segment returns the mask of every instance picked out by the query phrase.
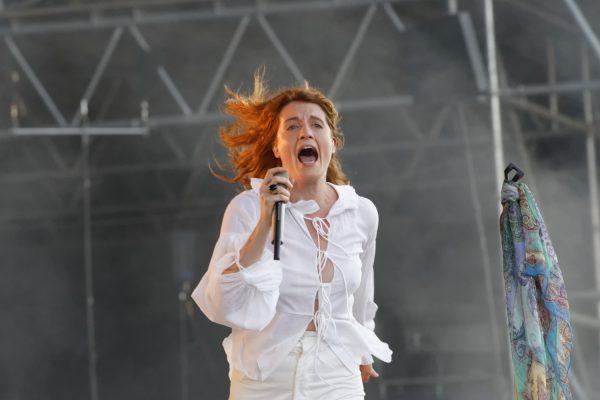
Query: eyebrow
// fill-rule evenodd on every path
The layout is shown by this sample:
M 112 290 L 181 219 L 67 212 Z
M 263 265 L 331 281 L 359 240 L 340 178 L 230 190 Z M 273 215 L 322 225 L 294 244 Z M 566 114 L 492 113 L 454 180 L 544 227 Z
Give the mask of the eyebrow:
M 301 120 L 297 117 L 290 117 L 283 122 L 286 123 L 292 120 Z M 323 123 L 325 122 L 320 118 L 316 116 L 312 115 L 309 117 L 312 118 L 319 120 L 322 124 Z

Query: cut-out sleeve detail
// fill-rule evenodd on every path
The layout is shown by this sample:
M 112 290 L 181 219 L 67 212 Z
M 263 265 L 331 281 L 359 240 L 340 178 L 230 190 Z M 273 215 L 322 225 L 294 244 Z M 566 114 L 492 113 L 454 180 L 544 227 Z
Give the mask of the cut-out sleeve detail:
M 274 317 L 279 296 L 279 289 L 282 279 L 282 271 L 279 262 L 274 260 L 272 251 L 266 246 L 260 259 L 248 266 L 241 266 L 239 259 L 240 251 L 247 241 L 258 221 L 256 206 L 250 197 L 242 193 L 234 198 L 227 207 L 224 215 L 219 238 L 215 246 L 208 269 L 193 292 L 192 297 L 206 316 L 212 321 L 226 326 L 258 331 L 264 329 Z M 223 271 L 235 263 L 240 270 L 234 273 L 223 274 Z

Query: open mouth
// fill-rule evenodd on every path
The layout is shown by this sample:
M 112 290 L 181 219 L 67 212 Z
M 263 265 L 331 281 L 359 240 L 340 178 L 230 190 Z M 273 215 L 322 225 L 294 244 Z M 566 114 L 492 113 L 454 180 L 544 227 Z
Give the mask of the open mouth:
M 318 158 L 318 154 L 317 149 L 311 146 L 305 146 L 299 151 L 298 156 L 298 158 L 301 163 L 305 165 L 311 165 L 315 164 Z

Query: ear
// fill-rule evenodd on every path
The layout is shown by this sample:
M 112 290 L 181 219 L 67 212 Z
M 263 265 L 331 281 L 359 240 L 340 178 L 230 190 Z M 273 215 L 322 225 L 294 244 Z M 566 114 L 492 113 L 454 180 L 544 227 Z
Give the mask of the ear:
M 278 150 L 276 141 L 274 141 L 272 147 L 272 151 L 275 157 L 279 159 L 280 157 L 279 151 Z

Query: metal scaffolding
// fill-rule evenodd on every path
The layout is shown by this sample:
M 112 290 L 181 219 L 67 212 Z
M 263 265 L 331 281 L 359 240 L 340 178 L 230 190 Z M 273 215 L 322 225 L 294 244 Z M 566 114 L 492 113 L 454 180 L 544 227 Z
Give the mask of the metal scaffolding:
M 140 210 L 158 214 L 153 220 L 158 231 L 163 229 L 161 212 L 175 209 L 177 217 L 184 218 L 192 213 L 203 215 L 215 200 L 191 198 L 192 186 L 204 168 L 200 153 L 207 135 L 199 135 L 189 154 L 164 129 L 226 122 L 224 115 L 209 111 L 251 21 L 256 21 L 296 82 L 302 82 L 305 77 L 290 51 L 282 41 L 269 21 L 270 17 L 279 14 L 355 8 L 364 10 L 364 14 L 328 88 L 327 94 L 335 100 L 341 112 L 387 108 L 399 111 L 415 140 L 400 139 L 395 143 L 375 143 L 345 150 L 346 154 L 379 154 L 401 150 L 413 150 L 412 166 L 400 180 L 404 182 L 413 179 L 414 170 L 429 148 L 445 147 L 464 150 L 467 172 L 466 185 L 475 211 L 474 222 L 480 239 L 479 246 L 493 348 L 494 373 L 408 378 L 382 377 L 379 382 L 381 399 L 385 399 L 390 388 L 417 385 L 490 381 L 501 399 L 511 395 L 501 388 L 510 386 L 509 361 L 505 346 L 497 330 L 499 305 L 494 298 L 494 287 L 499 285 L 499 274 L 493 271 L 493 257 L 489 250 L 491 241 L 486 235 L 484 214 L 477 188 L 482 182 L 495 184 L 498 203 L 505 160 L 503 126 L 507 121 L 515 132 L 521 157 L 529 164 L 518 113 L 527 113 L 551 122 L 553 129 L 549 136 L 585 134 L 595 284 L 595 290 L 586 292 L 571 291 L 571 298 L 586 298 L 598 302 L 598 317 L 572 313 L 574 327 L 600 328 L 600 219 L 596 146 L 597 124 L 593 114 L 592 91 L 600 90 L 600 81 L 590 79 L 589 48 L 600 60 L 600 42 L 575 0 L 563 0 L 587 44 L 582 50 L 582 76 L 580 81 L 557 82 L 552 44 L 548 48 L 548 84 L 507 86 L 502 80 L 495 25 L 494 4 L 502 3 L 514 6 L 562 29 L 572 30 L 575 25 L 523 3 L 510 0 L 486 0 L 483 4 L 487 68 L 484 63 L 470 15 L 462 11 L 459 0 L 447 0 L 447 14 L 458 15 L 466 36 L 466 45 L 479 96 L 489 108 L 491 137 L 470 139 L 463 104 L 446 108 L 437 115 L 429 133 L 424 130 L 405 109 L 416 102 L 411 94 L 340 100 L 336 98 L 376 13 L 380 12 L 387 16 L 400 35 L 407 27 L 392 5 L 397 4 L 417 4 L 419 0 L 323 0 L 283 2 L 256 1 L 246 5 L 232 6 L 218 0 L 152 0 L 70 5 L 37 9 L 7 9 L 0 0 L 0 34 L 20 72 L 27 78 L 55 122 L 53 126 L 29 127 L 20 125 L 17 105 L 11 126 L 0 126 L 0 142 L 13 140 L 15 136 L 37 136 L 42 140 L 54 135 L 79 135 L 83 141 L 80 158 L 70 165 L 52 141 L 43 142 L 56 165 L 55 169 L 36 172 L 13 172 L 0 175 L 0 185 L 83 177 L 83 191 L 77 187 L 64 208 L 0 218 L 0 224 L 9 226 L 16 221 L 62 219 L 82 212 L 73 208 L 83 196 L 85 264 L 90 380 L 90 399 L 99 399 L 96 368 L 91 227 L 97 224 L 123 223 L 119 213 Z M 111 29 L 111 33 L 79 103 L 86 106 L 92 100 L 120 41 L 128 34 L 147 57 L 155 79 L 166 89 L 179 110 L 178 114 L 157 116 L 149 112 L 147 103 L 141 102 L 138 114 L 122 120 L 87 121 L 87 108 L 82 106 L 69 117 L 57 106 L 54 94 L 49 91 L 15 40 L 18 36 Z M 173 78 L 173 73 L 154 56 L 154 50 L 139 28 L 143 26 L 173 22 L 219 20 L 235 20 L 236 26 L 199 105 L 191 104 Z M 163 183 L 166 201 L 152 204 L 129 204 L 94 208 L 93 215 L 103 217 L 93 222 L 90 195 L 91 180 L 108 175 L 168 171 L 191 171 L 179 198 Z M 172 155 L 172 161 L 162 163 L 150 162 L 133 165 L 90 167 L 91 135 L 146 135 L 154 131 L 163 138 Z M 473 162 L 474 146 L 492 146 L 494 156 L 494 178 L 478 177 Z M 563 93 L 582 93 L 585 111 L 583 120 L 560 112 L 558 98 Z M 580 398 L 594 398 L 589 377 L 585 376 L 585 367 L 579 367 L 574 377 L 574 389 Z M 439 133 L 449 120 L 463 133 L 458 139 L 439 138 Z M 187 359 L 182 361 L 182 400 L 190 398 Z M 548 95 L 549 107 L 543 106 L 526 97 Z M 414 185 L 456 185 L 453 180 L 438 180 Z M 188 342 L 187 324 L 182 321 L 181 340 Z M 558 133 L 558 126 L 568 127 L 573 133 Z M 185 320 L 182 306 L 181 321 Z

